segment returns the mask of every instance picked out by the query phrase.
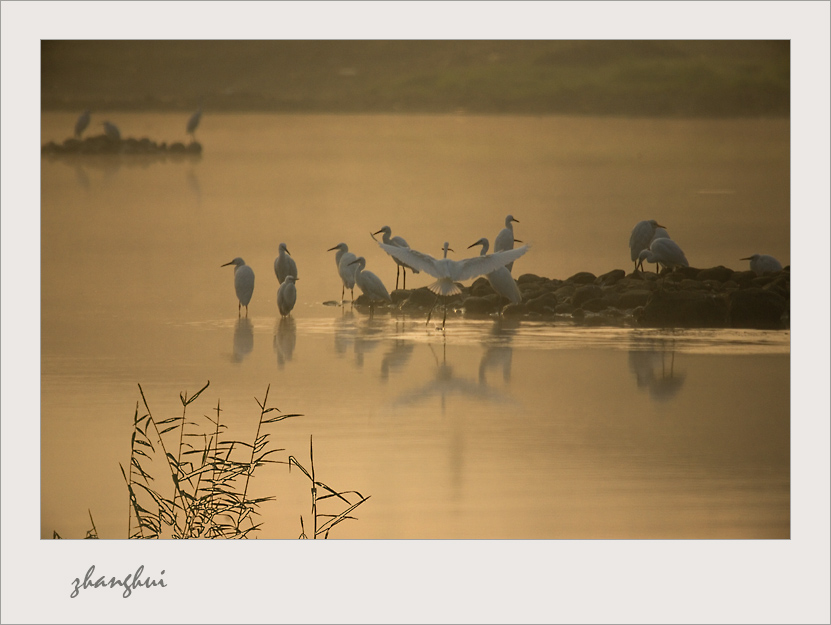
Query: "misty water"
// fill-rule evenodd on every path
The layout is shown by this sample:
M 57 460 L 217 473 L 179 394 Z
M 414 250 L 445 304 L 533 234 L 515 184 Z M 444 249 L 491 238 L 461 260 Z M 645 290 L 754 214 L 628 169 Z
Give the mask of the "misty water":
M 630 270 L 628 235 L 637 220 L 655 218 L 665 225 L 695 267 L 747 268 L 746 255 L 768 253 L 789 265 L 789 125 L 787 120 L 671 120 L 541 117 L 225 115 L 206 112 L 196 135 L 205 150 L 200 158 L 79 157 L 42 159 L 41 266 L 41 537 L 83 538 L 92 515 L 101 538 L 127 538 L 128 497 L 119 465 L 128 467 L 133 420 L 142 389 L 157 419 L 181 415 L 180 391 L 191 395 L 211 381 L 187 414 L 197 422 L 221 404 L 223 422 L 239 437 L 252 438 L 267 388 L 269 406 L 302 415 L 270 426 L 275 445 L 307 464 L 312 436 L 316 477 L 336 490 L 354 490 L 371 498 L 332 531 L 332 538 L 783 538 L 790 537 L 790 336 L 788 331 L 659 329 L 579 326 L 567 320 L 472 318 L 450 312 L 445 331 L 415 316 L 330 304 L 342 294 L 331 247 L 343 240 L 392 291 L 396 266 L 369 236 L 386 224 L 416 249 L 438 256 L 446 240 L 461 258 L 476 253 L 465 248 L 483 235 L 493 240 L 509 213 L 516 217 L 515 236 L 532 246 L 512 271 L 564 279 L 580 271 Z M 252 488 L 277 500 L 261 505 L 261 538 L 296 538 L 310 521 L 310 492 L 301 473 L 276 465 L 257 470 Z M 93 113 L 92 128 L 109 118 L 125 136 L 187 142 L 184 114 Z M 288 319 L 278 315 L 273 262 L 283 241 L 299 266 L 298 302 Z M 232 267 L 220 267 L 241 255 L 257 278 L 248 318 L 238 319 Z M 65 140 L 74 128 L 75 114 L 44 114 L 41 142 Z M 407 274 L 407 287 L 429 285 L 428 276 Z

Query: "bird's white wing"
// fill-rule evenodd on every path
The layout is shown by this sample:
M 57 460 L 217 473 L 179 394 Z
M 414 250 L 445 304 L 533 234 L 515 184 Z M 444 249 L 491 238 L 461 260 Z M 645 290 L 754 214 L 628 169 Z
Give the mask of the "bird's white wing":
M 437 263 L 437 259 L 431 256 L 409 248 L 405 248 L 379 243 L 379 247 L 391 256 L 405 263 L 412 268 L 416 270 L 423 271 L 436 278 L 442 278 L 446 276 L 441 272 Z
M 526 253 L 530 246 L 525 244 L 522 247 L 504 251 L 496 252 L 492 254 L 465 259 L 459 262 L 461 265 L 461 269 L 454 279 L 458 281 L 462 281 L 487 274 L 514 261 Z

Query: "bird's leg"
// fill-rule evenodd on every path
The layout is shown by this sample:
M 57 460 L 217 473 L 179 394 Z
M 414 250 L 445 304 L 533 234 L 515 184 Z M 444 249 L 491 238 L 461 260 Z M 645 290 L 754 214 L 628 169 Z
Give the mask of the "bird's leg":
M 403 274 L 403 289 L 406 290 L 406 269 L 404 268 L 402 268 Z
M 341 304 L 343 303 L 345 292 L 345 285 L 342 285 L 342 289 Z
M 238 318 L 242 317 L 241 316 L 241 307 L 242 307 L 241 303 L 238 303 Z
M 396 290 L 398 290 L 399 278 L 400 269 L 401 269 L 400 265 L 395 265 L 397 266 L 396 283 Z
M 445 297 L 444 304 L 444 314 L 443 318 L 442 329 L 444 329 L 446 321 L 447 309 L 447 297 Z
M 432 312 L 437 304 L 440 296 L 436 295 L 436 298 L 433 305 L 428 313 L 427 319 L 425 325 L 429 324 L 429 322 L 431 318 Z

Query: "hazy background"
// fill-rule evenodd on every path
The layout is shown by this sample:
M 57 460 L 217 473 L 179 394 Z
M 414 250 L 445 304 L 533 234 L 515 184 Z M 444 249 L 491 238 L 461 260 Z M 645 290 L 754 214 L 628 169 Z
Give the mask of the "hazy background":
M 645 116 L 788 116 L 790 111 L 790 41 L 404 41 L 42 41 L 42 110 L 97 108 L 111 110 L 190 110 L 201 96 L 213 111 L 444 113 L 461 112 L 488 114 L 575 114 Z

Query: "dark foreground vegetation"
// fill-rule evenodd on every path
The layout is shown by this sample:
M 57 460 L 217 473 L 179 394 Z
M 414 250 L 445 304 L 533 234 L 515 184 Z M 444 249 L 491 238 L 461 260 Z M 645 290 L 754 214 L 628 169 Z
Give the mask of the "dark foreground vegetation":
M 449 311 L 463 312 L 468 317 L 491 315 L 501 310 L 504 316 L 567 322 L 583 325 L 601 325 L 653 327 L 788 329 L 790 325 L 790 268 L 759 276 L 751 271 L 737 271 L 720 266 L 708 269 L 682 268 L 662 274 L 638 271 L 628 274 L 620 268 L 598 276 L 588 272 L 581 272 L 564 280 L 544 278 L 531 274 L 520 275 L 517 280 L 522 296 L 522 303 L 512 305 L 495 293 L 485 278 L 479 278 L 469 287 L 460 286 L 462 293 L 447 299 Z M 382 307 L 375 303 L 375 310 L 396 310 L 418 314 L 443 304 L 425 287 L 412 290 L 397 290 L 392 293 L 393 304 Z M 356 306 L 367 306 L 369 302 L 363 295 L 355 300 Z
M 249 441 L 227 437 L 220 400 L 212 410 L 215 416 L 190 417 L 187 410 L 209 386 L 209 382 L 194 394 L 180 393 L 182 415 L 159 420 L 153 416 L 143 390 L 139 384 L 141 399 L 136 405 L 129 463 L 121 468 L 129 501 L 128 515 L 125 521 L 128 538 L 252 538 L 261 529 L 260 510 L 262 505 L 276 500 L 275 496 L 256 497 L 253 493 L 254 470 L 273 464 L 285 466 L 309 482 L 311 509 L 306 519 L 299 513 L 299 538 L 328 538 L 331 530 L 340 523 L 355 518 L 350 514 L 368 499 L 356 491 L 335 491 L 315 476 L 313 441 L 310 437 L 309 460 L 301 461 L 273 444 L 273 425 L 286 419 L 304 416 L 299 414 L 282 414 L 278 408 L 268 406 L 269 388 L 257 403 L 260 409 L 254 437 Z M 90 510 L 91 528 L 85 538 L 100 538 Z M 54 538 L 62 537 L 55 531 Z
M 413 113 L 550 114 L 699 117 L 789 116 L 790 82 L 790 46 L 789 41 L 539 41 L 68 41 L 42 41 L 42 110 L 194 110 L 201 98 L 205 111 L 260 111 L 306 113 Z

